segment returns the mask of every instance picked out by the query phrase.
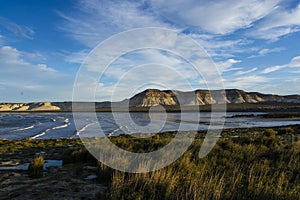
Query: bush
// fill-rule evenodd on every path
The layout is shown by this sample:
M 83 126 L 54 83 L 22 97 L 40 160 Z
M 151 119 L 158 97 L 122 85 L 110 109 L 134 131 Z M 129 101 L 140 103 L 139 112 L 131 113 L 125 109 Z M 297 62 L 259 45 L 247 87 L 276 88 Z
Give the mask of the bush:
M 96 161 L 96 160 L 89 152 L 86 148 L 82 147 L 78 149 L 68 149 L 68 150 L 64 152 L 63 157 L 62 155 L 63 164 L 76 163 L 95 163 Z
M 278 130 L 278 134 L 283 135 L 294 135 L 294 129 L 293 129 L 290 127 L 286 128 L 281 128 Z
M 44 159 L 42 156 L 39 156 L 37 157 L 31 161 L 31 162 L 28 168 L 29 173 L 30 177 L 35 178 L 39 178 L 43 176 Z
M 264 135 L 268 137 L 275 137 L 276 133 L 277 132 L 272 129 L 267 129 L 264 131 Z

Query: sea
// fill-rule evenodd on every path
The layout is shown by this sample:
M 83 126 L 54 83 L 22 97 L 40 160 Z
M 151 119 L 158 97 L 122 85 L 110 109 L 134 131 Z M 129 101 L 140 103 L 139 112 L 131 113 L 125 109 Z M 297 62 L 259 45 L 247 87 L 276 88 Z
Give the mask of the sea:
M 95 113 L 95 118 L 89 117 L 89 113 L 77 113 L 75 119 L 72 113 L 63 112 L 55 113 L 50 113 L 0 113 L 0 139 L 10 139 L 14 140 L 25 139 L 46 139 L 69 138 L 78 138 L 84 135 L 95 136 L 99 135 L 112 136 L 117 136 L 121 134 L 152 133 L 171 131 L 187 131 L 215 129 L 263 127 L 269 127 L 293 125 L 300 124 L 300 119 L 296 119 L 278 118 L 274 119 L 261 117 L 262 113 L 254 112 L 250 113 L 234 112 L 220 113 L 217 118 L 212 118 L 211 112 L 195 113 L 191 112 L 171 113 L 164 113 L 156 112 L 150 114 L 141 112 L 120 113 L 100 112 Z

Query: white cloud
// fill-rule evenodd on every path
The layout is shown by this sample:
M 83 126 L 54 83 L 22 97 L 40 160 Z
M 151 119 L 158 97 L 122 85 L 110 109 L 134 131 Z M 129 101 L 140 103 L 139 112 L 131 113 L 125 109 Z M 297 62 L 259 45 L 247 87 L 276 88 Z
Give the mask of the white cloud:
M 274 80 L 268 87 L 269 88 L 263 88 L 263 91 L 269 91 L 269 93 L 284 95 L 298 94 L 299 96 L 299 86 L 300 80 L 299 78 L 295 78 L 289 77 L 290 82 L 285 78 L 287 77 L 281 77 L 279 78 Z
M 292 83 L 300 83 L 300 79 L 298 76 L 297 78 L 293 78 L 286 80 L 285 81 L 285 82 Z
M 276 52 L 279 52 L 283 50 L 283 48 L 277 48 L 269 49 L 265 48 L 267 49 L 262 49 L 257 53 L 261 56 L 265 56 L 264 55 Z
M 199 28 L 210 33 L 221 34 L 225 34 L 233 32 L 239 29 L 246 28 L 252 26 L 254 22 L 264 17 L 274 10 L 279 2 L 279 0 L 242 0 L 244 1 L 236 0 L 217 0 L 213 1 L 199 0 L 162 1 L 160 0 L 152 0 L 151 2 L 154 10 L 162 16 L 176 24 L 178 24 L 184 27 L 190 26 Z
M 4 46 L 0 48 L 1 52 L 1 61 L 5 63 L 1 65 L 8 64 L 25 64 L 25 61 L 21 58 L 22 52 L 18 51 L 17 49 L 10 46 Z M 2 67 L 4 67 L 3 65 Z
M 186 84 L 184 84 L 184 80 L 188 80 L 195 89 L 200 87 L 199 83 L 202 78 L 213 80 L 217 80 L 215 78 L 219 73 L 217 69 L 206 54 L 193 40 L 189 40 L 183 35 L 173 32 L 166 31 L 166 29 L 159 29 L 141 29 L 126 33 L 119 38 L 115 37 L 111 40 L 106 41 L 98 48 L 94 49 L 83 65 L 82 71 L 78 74 L 84 74 L 83 81 L 99 78 L 99 73 L 104 72 L 104 80 L 100 80 L 104 85 L 100 88 L 106 91 L 113 88 L 123 76 L 127 77 L 121 86 L 122 92 L 118 92 L 118 95 L 125 94 L 124 91 L 130 92 L 133 87 L 138 87 L 142 85 L 155 83 L 159 85 L 167 85 L 173 89 L 181 89 L 190 90 Z M 227 61 L 231 64 L 240 62 L 232 58 Z M 106 92 L 98 92 L 99 94 L 107 96 Z M 93 98 L 85 94 L 84 98 Z M 141 47 L 147 47 L 144 49 L 138 49 Z M 113 59 L 117 59 L 112 65 Z M 136 69 L 139 65 L 140 67 Z
M 251 69 L 250 70 L 244 71 L 239 71 L 234 74 L 234 75 L 239 76 L 239 75 L 243 75 L 253 72 L 257 70 L 257 67 Z
M 76 52 L 63 52 L 63 56 L 65 61 L 72 63 L 74 63 L 81 64 L 88 55 L 90 52 L 90 50 L 86 49 L 81 50 Z
M 0 101 L 4 102 L 17 101 L 21 102 L 26 101 L 36 101 L 41 100 L 45 101 L 54 100 L 66 100 L 71 99 L 72 83 L 72 78 L 68 76 L 59 73 L 53 69 L 44 64 L 32 64 L 27 61 L 25 57 L 24 57 L 27 53 L 18 50 L 10 46 L 4 46 L 0 48 L 0 67 L 1 71 L 0 75 L 0 79 L 3 84 L 1 87 L 1 94 Z
M 198 31 L 195 32 L 185 33 L 200 43 L 212 56 L 233 57 L 232 53 L 244 51 L 238 47 L 246 45 L 250 42 L 244 39 L 227 40 L 219 38 L 211 33 L 218 33 L 225 34 L 233 32 L 236 30 L 252 26 L 253 22 L 257 21 L 265 16 L 275 8 L 280 0 L 263 1 L 253 0 L 237 1 L 239 0 L 229 1 L 220 0 L 214 1 L 197 1 L 193 0 L 177 1 L 159 1 L 153 0 L 139 1 L 119 0 L 115 1 L 103 0 L 79 0 L 76 7 L 76 14 L 58 12 L 59 16 L 63 18 L 64 22 L 58 27 L 62 30 L 70 34 L 72 38 L 84 44 L 89 47 L 94 47 L 100 42 L 114 34 L 134 28 L 153 27 L 157 27 L 172 28 L 181 31 L 192 26 L 197 30 L 206 30 L 209 34 L 204 34 Z M 168 21 L 164 18 L 169 16 Z
M 252 41 L 244 39 L 234 39 L 236 40 L 230 39 L 225 39 L 217 36 L 203 37 L 197 37 L 197 34 L 189 34 L 187 35 L 196 41 L 207 51 L 210 56 L 215 57 L 230 58 L 235 57 L 234 54 L 236 53 L 240 53 L 246 51 L 245 46 L 250 44 Z M 249 51 L 249 49 L 246 50 Z
M 277 71 L 284 68 L 293 68 L 300 67 L 300 56 L 297 56 L 293 58 L 292 59 L 290 62 L 290 63 L 282 65 L 278 65 L 270 67 L 267 68 L 262 71 L 263 74 L 265 74 Z
M 286 35 L 296 32 L 300 31 L 300 3 L 297 7 L 292 10 L 286 9 L 282 7 L 278 7 L 274 12 L 260 22 L 255 29 L 252 30 L 248 35 L 253 36 L 259 38 L 271 40 L 276 40 L 280 37 Z
M 232 58 L 225 61 L 219 62 L 216 63 L 216 64 L 218 68 L 221 73 L 225 72 L 232 71 L 240 69 L 241 68 L 233 68 L 233 65 L 241 62 L 242 61 L 238 60 Z
M 257 55 L 253 55 L 248 58 L 252 58 L 264 56 L 268 54 L 273 53 L 282 52 L 280 51 L 284 50 L 284 48 L 280 48 L 279 47 L 271 49 L 267 48 L 261 49 L 257 52 Z
M 37 66 L 40 70 L 48 72 L 56 72 L 56 70 L 52 69 L 54 68 L 49 67 L 45 64 L 37 64 Z
M 297 57 L 294 57 L 288 65 L 290 67 L 300 67 L 300 56 L 295 56 Z
M 33 29 L 27 26 L 22 25 L 18 25 L 17 23 L 10 21 L 10 20 L 0 16 L 0 25 L 4 27 L 6 29 L 11 32 L 15 35 L 19 37 L 21 37 L 29 39 L 33 39 L 33 37 L 35 33 Z
M 125 1 L 119 0 L 115 1 L 103 0 L 80 0 L 77 6 L 77 10 L 76 14 L 64 13 L 58 12 L 59 16 L 63 18 L 65 21 L 59 28 L 69 33 L 76 40 L 89 47 L 93 47 L 103 40 L 114 34 L 134 28 L 150 27 L 169 27 L 169 25 L 159 20 L 149 12 L 140 8 L 144 5 L 142 1 Z
M 45 61 L 47 60 L 47 56 L 46 56 L 43 54 L 39 52 L 29 52 L 19 51 L 19 53 L 22 53 L 22 56 L 29 60 L 34 61 L 40 60 Z
M 182 75 L 187 78 L 192 80 L 198 76 L 195 72 L 195 70 L 193 66 L 178 56 L 171 53 L 153 49 L 147 49 L 131 53 L 120 58 L 114 63 L 109 68 L 106 73 L 113 77 L 118 78 L 124 74 L 129 70 L 137 66 L 148 66 L 148 70 L 152 72 L 151 66 L 166 66 Z M 175 81 L 177 79 L 169 75 L 169 76 L 165 74 L 161 77 L 166 79 L 171 78 Z M 205 65 L 200 68 L 205 72 Z M 161 76 L 159 73 L 156 77 Z M 154 67 L 157 69 L 160 67 Z M 110 71 L 111 68 L 114 71 Z M 159 70 L 156 72 L 160 73 Z
M 285 66 L 282 66 L 279 65 L 275 66 L 269 67 L 263 70 L 262 73 L 265 74 L 277 71 L 283 68 L 285 68 Z
M 236 54 L 251 50 L 251 48 L 244 48 L 253 42 L 246 37 L 243 39 L 236 38 L 230 39 L 221 36 L 232 33 L 238 30 L 245 29 L 244 35 L 249 36 L 268 39 L 273 39 L 278 37 L 278 35 L 284 35 L 298 30 L 296 26 L 292 26 L 292 24 L 297 24 L 300 17 L 297 17 L 298 8 L 292 11 L 288 11 L 282 8 L 280 4 L 281 0 L 246 0 L 242 1 L 236 0 L 217 0 L 213 1 L 195 0 L 164 1 L 158 0 L 133 1 L 127 0 L 118 0 L 114 1 L 104 0 L 78 0 L 73 12 L 64 13 L 58 12 L 59 16 L 63 18 L 64 22 L 60 24 L 59 28 L 69 34 L 74 39 L 90 48 L 94 47 L 102 41 L 113 35 L 133 28 L 156 27 L 173 28 L 179 32 L 183 32 L 197 41 L 211 56 L 221 58 L 234 58 Z M 80 63 L 87 53 L 87 49 L 72 54 L 66 57 L 66 61 L 74 63 Z M 275 49 L 264 48 L 249 58 L 260 56 L 276 52 L 280 52 L 283 48 L 273 48 Z
M 257 90 L 261 85 L 266 84 L 269 82 L 270 82 L 270 78 L 269 78 L 262 76 L 255 75 L 252 75 L 248 76 L 241 76 L 234 78 L 225 78 L 224 81 L 225 88 L 237 88 L 246 90 L 253 91 Z
M 34 53 L 30 52 L 20 51 L 15 48 L 14 48 L 10 46 L 2 46 L 1 49 L 1 51 L 3 58 L 8 58 L 4 61 L 7 62 L 12 63 L 16 62 L 17 63 L 21 62 L 25 62 L 24 59 L 37 61 L 38 60 L 46 60 L 46 58 L 41 54 L 37 52 Z
M 100 80 L 99 81 L 103 84 L 98 88 L 97 95 L 97 100 L 121 100 L 127 97 L 132 92 L 138 89 L 140 91 L 147 88 L 176 89 L 181 90 L 191 90 L 200 88 L 199 81 L 210 76 L 212 72 L 214 77 L 216 70 L 211 62 L 206 59 L 194 60 L 198 65 L 197 70 L 190 64 L 176 55 L 174 55 L 170 52 L 165 52 L 155 49 L 145 49 L 126 54 L 119 58 L 105 69 Z M 87 67 L 80 72 L 79 83 L 85 84 L 85 89 L 90 88 L 88 92 L 93 92 L 92 88 L 98 80 L 97 79 L 97 74 L 99 74 L 99 68 L 92 68 L 91 74 L 87 71 L 88 65 L 99 67 L 97 60 L 93 60 L 87 63 Z M 89 98 L 87 100 L 91 100 L 89 95 L 82 95 L 77 98 Z M 114 91 L 116 95 L 111 99 L 110 98 Z M 86 82 L 91 86 L 86 86 Z M 206 77 L 202 77 L 203 74 Z
M 189 73 L 193 70 L 187 71 L 184 70 L 180 71 L 173 67 L 158 64 L 150 63 L 152 64 L 142 65 L 138 66 L 127 71 L 120 76 L 117 81 L 112 84 L 108 84 L 106 83 L 99 87 L 96 93 L 99 100 L 103 100 L 107 95 L 107 97 L 113 94 L 112 99 L 105 99 L 115 101 L 130 97 L 130 94 L 137 90 L 141 91 L 147 88 L 175 89 L 182 90 L 192 90 L 196 89 L 191 84 L 190 76 L 186 77 L 186 73 Z M 197 78 L 201 79 L 199 74 Z M 198 73 L 194 71 L 194 75 L 195 74 Z M 183 71 L 185 74 L 180 73 Z
M 215 59 L 219 71 L 225 75 L 226 87 L 235 87 L 255 90 L 255 88 L 268 90 L 269 78 L 261 76 L 288 66 L 274 66 L 266 69 L 259 75 L 253 75 L 259 68 L 242 68 L 238 66 L 241 61 L 235 55 L 239 53 L 255 54 L 251 57 L 264 56 L 271 53 L 281 52 L 284 48 L 273 48 L 265 47 L 261 49 L 249 46 L 256 41 L 248 39 L 252 37 L 274 40 L 283 35 L 298 31 L 298 13 L 299 7 L 293 10 L 281 7 L 284 1 L 278 0 L 250 0 L 240 1 L 236 0 L 230 1 L 222 0 L 206 1 L 186 0 L 172 1 L 150 0 L 141 1 L 119 0 L 114 1 L 104 0 L 80 0 L 74 13 L 58 13 L 65 21 L 60 25 L 60 29 L 68 33 L 74 39 L 90 48 L 94 47 L 100 42 L 114 34 L 134 28 L 155 27 L 153 26 L 172 28 L 193 38 Z M 182 64 L 175 59 L 158 52 L 148 52 L 144 55 L 140 53 L 139 58 L 146 63 L 157 63 L 178 66 Z M 119 62 L 114 67 L 107 71 L 107 75 L 115 79 L 127 73 L 128 68 L 143 64 L 135 57 L 138 63 L 132 63 L 132 59 L 120 58 Z M 186 49 L 186 55 L 194 53 L 186 44 L 179 44 L 164 36 L 156 35 L 155 39 L 157 43 L 168 43 L 169 47 L 178 46 Z M 64 57 L 69 63 L 80 63 L 87 54 L 89 50 L 83 50 Z M 118 52 L 118 48 L 122 48 L 127 45 L 134 43 L 136 37 L 134 35 L 119 43 L 114 43 L 107 47 L 109 51 Z M 113 84 L 104 84 L 100 86 L 105 92 L 100 95 L 113 90 Z M 98 71 L 97 64 L 99 60 L 89 60 L 89 64 L 96 68 L 90 69 L 90 73 Z M 163 70 L 158 74 L 151 73 L 159 79 L 164 77 L 168 81 L 169 75 Z M 130 78 L 131 82 L 124 82 L 122 86 L 128 89 L 131 83 L 135 83 L 136 77 L 131 73 Z M 116 54 L 108 54 L 105 59 L 111 62 Z M 210 65 L 201 69 L 208 74 Z M 297 65 L 298 60 L 294 59 L 289 65 Z M 192 73 L 187 70 L 185 75 L 193 77 Z M 145 71 L 142 73 L 145 77 L 150 74 Z M 240 30 L 237 35 L 229 35 Z M 197 62 L 205 66 L 205 62 Z M 181 66 L 183 71 L 187 69 Z M 227 73 L 223 72 L 238 71 Z

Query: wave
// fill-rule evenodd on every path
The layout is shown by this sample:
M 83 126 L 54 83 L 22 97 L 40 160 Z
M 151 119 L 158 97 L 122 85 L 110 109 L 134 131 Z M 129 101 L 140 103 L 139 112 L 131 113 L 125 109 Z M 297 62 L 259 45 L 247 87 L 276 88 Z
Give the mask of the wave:
M 113 135 L 119 131 L 122 131 L 126 133 L 126 131 L 128 135 L 128 133 L 132 133 L 132 131 L 130 131 L 127 125 L 123 125 L 119 127 L 120 128 L 115 129 L 109 133 L 108 132 L 108 137 L 113 136 L 115 136 Z
M 37 139 L 37 138 L 42 136 L 46 134 L 46 132 L 50 131 L 52 129 L 47 129 L 47 130 L 41 133 L 34 136 L 30 137 L 30 139 Z
M 72 124 L 70 123 L 65 124 L 60 126 L 53 127 L 52 130 L 54 130 L 64 128 L 69 126 L 70 125 Z
M 85 128 L 87 128 L 92 125 L 96 124 L 98 122 L 94 122 L 92 123 L 86 124 L 85 126 L 80 129 L 81 130 L 76 131 L 76 136 L 78 136 L 83 132 L 87 129 Z
M 29 138 L 32 139 L 36 139 L 42 136 L 43 136 L 48 132 L 52 130 L 55 130 L 65 128 L 71 125 L 71 123 L 67 123 L 62 125 L 51 127 L 53 128 L 49 128 L 42 132 L 38 134 L 31 137 Z
M 24 128 L 22 128 L 16 129 L 10 132 L 24 131 L 22 130 L 25 130 L 32 129 L 36 126 L 32 125 Z
M 109 137 L 112 136 L 117 132 L 121 130 L 121 126 L 120 128 L 118 128 L 112 131 L 108 134 Z

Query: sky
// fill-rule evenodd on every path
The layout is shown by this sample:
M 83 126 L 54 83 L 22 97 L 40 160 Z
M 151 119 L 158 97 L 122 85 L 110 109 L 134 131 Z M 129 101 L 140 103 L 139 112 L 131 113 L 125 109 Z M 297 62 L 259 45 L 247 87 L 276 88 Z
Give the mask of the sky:
M 12 0 L 8 1 L 2 0 L 0 4 L 0 102 L 71 101 L 73 94 L 73 87 L 77 77 L 84 64 L 90 61 L 89 56 L 93 55 L 104 42 L 121 33 L 153 27 L 171 30 L 177 34 L 191 39 L 199 45 L 217 69 L 223 83 L 213 79 L 208 80 L 196 73 L 192 66 L 184 58 L 165 49 L 142 49 L 129 52 L 120 56 L 112 62 L 102 77 L 92 77 L 96 80 L 87 80 L 87 83 L 96 83 L 85 86 L 79 99 L 90 100 L 85 98 L 85 91 L 93 90 L 97 101 L 112 100 L 121 100 L 148 88 L 187 90 L 207 88 L 208 82 L 213 82 L 213 86 L 207 89 L 232 88 L 281 95 L 300 94 L 300 0 L 214 0 L 210 1 L 202 0 L 143 0 L 139 1 L 125 0 Z M 155 42 L 168 45 L 173 48 L 180 46 L 193 61 L 193 50 L 189 48 L 188 43 L 180 42 L 170 36 L 156 35 Z M 137 39 L 149 41 L 149 33 L 147 37 L 126 34 L 121 43 L 112 42 L 110 51 L 115 52 L 124 46 L 136 43 Z M 201 74 L 211 74 L 216 72 L 211 64 L 206 62 L 199 62 Z M 99 63 L 90 63 L 93 67 L 90 72 L 98 75 L 99 69 L 95 69 Z

